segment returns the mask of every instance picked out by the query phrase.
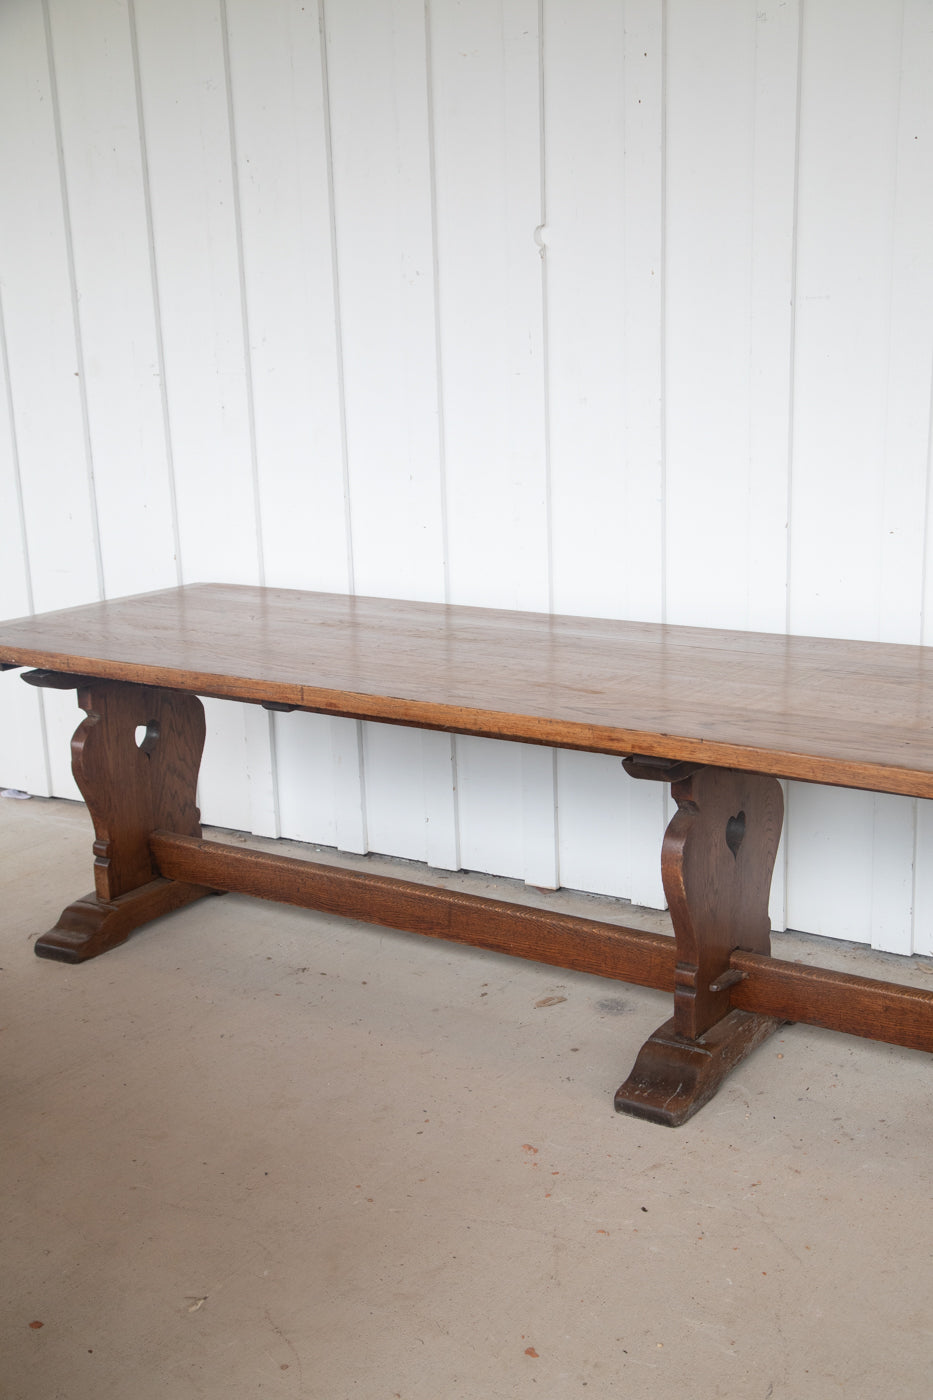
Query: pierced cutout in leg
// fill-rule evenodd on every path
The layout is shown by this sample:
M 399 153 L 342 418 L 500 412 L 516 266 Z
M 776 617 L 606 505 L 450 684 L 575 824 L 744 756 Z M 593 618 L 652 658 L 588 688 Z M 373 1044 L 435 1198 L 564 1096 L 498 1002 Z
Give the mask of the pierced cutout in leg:
M 727 845 L 732 852 L 733 857 L 737 859 L 739 849 L 745 836 L 746 824 L 745 811 L 740 811 L 736 816 L 730 817 L 726 825 L 725 838 Z
M 160 732 L 158 722 L 150 719 L 146 724 L 137 725 L 135 732 L 136 745 L 141 752 L 148 754 L 152 753 L 160 737 Z

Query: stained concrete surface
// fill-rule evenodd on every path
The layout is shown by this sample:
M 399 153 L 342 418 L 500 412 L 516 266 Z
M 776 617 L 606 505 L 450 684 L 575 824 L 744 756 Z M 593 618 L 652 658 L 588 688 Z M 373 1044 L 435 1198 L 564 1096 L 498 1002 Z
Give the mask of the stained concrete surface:
M 0 1394 L 4 1400 L 288 1400 L 505 1400 L 573 1396 L 712 1400 L 927 1400 L 933 1393 L 930 1196 L 931 1063 L 925 1055 L 795 1025 L 765 1044 L 690 1125 L 673 1131 L 614 1115 L 610 1101 L 642 1041 L 669 1013 L 661 993 L 234 896 L 204 901 L 134 935 L 124 947 L 80 968 L 35 959 L 31 944 L 68 901 L 89 889 L 90 826 L 80 805 L 0 801 L 0 1102 Z M 932 965 L 792 935 L 775 941 L 778 953 L 933 987 Z M 465 887 L 591 912 L 587 896 L 537 896 L 510 882 L 452 876 Z

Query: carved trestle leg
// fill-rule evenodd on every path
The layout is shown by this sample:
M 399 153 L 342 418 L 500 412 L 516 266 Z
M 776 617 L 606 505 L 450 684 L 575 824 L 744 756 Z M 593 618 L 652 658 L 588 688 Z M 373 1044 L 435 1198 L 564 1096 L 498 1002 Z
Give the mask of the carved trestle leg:
M 770 951 L 769 889 L 783 821 L 783 796 L 779 783 L 772 777 L 702 766 L 630 758 L 623 766 L 633 776 L 670 781 L 678 809 L 667 829 L 662 849 L 662 879 L 673 922 L 677 948 L 674 1013 L 645 1043 L 628 1078 L 615 1094 L 616 1110 L 672 1127 L 682 1124 L 715 1094 L 728 1073 L 782 1023 L 776 1019 L 731 1008 L 731 989 L 743 975 L 730 970 L 730 954 L 737 949 L 767 955 Z
M 205 734 L 204 708 L 196 696 L 128 683 L 79 679 L 78 704 L 88 713 L 72 739 L 72 768 L 78 786 L 87 804 L 95 829 L 94 856 L 95 890 L 66 907 L 55 927 L 38 939 L 34 949 L 39 956 L 73 963 L 92 958 L 123 942 L 135 927 L 212 892 L 206 888 L 161 878 L 149 851 L 149 835 L 157 828 L 194 836 L 201 835 L 196 798 L 196 784 Z M 54 673 L 34 672 L 24 678 L 37 685 L 66 688 L 76 680 Z

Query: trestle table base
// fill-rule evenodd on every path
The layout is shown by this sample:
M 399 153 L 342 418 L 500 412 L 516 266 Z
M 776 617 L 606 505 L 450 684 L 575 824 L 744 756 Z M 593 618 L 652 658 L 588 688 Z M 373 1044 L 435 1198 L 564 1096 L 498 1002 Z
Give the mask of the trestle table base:
M 933 992 L 778 961 L 770 956 L 768 895 L 783 813 L 780 784 L 768 775 L 632 755 L 623 766 L 635 778 L 669 782 L 678 807 L 662 846 L 662 874 L 675 932 L 672 937 L 202 839 L 195 796 L 204 732 L 203 707 L 195 695 L 125 682 L 38 672 L 26 678 L 45 687 L 75 685 L 86 716 L 72 742 L 73 772 L 93 819 L 96 891 L 68 906 L 55 928 L 36 941 L 38 956 L 73 963 L 89 960 L 122 943 L 133 929 L 212 892 L 234 891 L 468 944 L 674 993 L 674 1014 L 648 1039 L 614 1101 L 618 1111 L 670 1126 L 680 1125 L 709 1100 L 732 1069 L 785 1021 L 799 1021 L 933 1051 Z

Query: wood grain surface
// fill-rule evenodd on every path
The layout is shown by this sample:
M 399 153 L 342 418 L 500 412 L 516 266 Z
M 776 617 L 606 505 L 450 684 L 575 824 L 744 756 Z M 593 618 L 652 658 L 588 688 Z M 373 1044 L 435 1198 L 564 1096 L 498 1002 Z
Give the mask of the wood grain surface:
M 780 785 L 773 777 L 705 767 L 672 785 L 672 796 L 679 807 L 668 827 L 662 847 L 663 882 L 677 942 L 677 964 L 674 1023 L 678 1034 L 696 1039 L 730 1011 L 730 990 L 719 982 L 730 967 L 730 955 L 735 948 L 766 955 L 770 952 L 769 888 L 783 821 L 783 797 Z
M 844 786 L 933 798 L 933 648 L 612 621 L 234 585 L 197 584 L 0 623 L 0 661 L 355 717 L 623 755 L 634 752 Z

